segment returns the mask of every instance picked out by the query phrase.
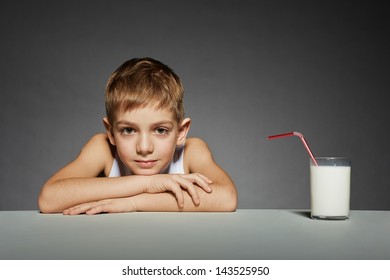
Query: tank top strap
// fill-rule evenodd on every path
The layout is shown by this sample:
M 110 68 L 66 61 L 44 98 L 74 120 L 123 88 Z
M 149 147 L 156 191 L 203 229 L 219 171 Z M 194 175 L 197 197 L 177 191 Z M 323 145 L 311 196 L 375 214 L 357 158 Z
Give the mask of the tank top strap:
M 166 173 L 171 174 L 185 174 L 184 169 L 184 143 L 183 145 L 177 146 L 172 160 L 169 166 L 168 172 Z

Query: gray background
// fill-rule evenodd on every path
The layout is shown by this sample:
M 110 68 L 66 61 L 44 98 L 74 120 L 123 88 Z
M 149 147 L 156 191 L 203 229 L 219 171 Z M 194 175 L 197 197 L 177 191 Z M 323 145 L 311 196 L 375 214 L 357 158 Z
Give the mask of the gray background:
M 388 122 L 390 118 L 386 96 L 389 91 L 389 15 L 382 2 L 336 1 L 121 1 L 2 1 L 0 5 L 1 106 L 0 117 L 1 139 L 0 210 L 37 209 L 36 199 L 43 183 L 57 170 L 73 159 L 92 134 L 103 131 L 102 118 L 104 114 L 104 87 L 110 73 L 128 58 L 147 56 L 156 58 L 173 68 L 182 79 L 186 90 L 185 103 L 187 116 L 192 118 L 191 136 L 201 137 L 207 141 L 220 165 L 231 175 L 239 190 L 239 208 L 309 208 L 309 158 L 297 137 L 268 141 L 268 135 L 292 131 L 303 132 L 315 155 L 349 156 L 353 159 L 351 209 L 390 209 Z

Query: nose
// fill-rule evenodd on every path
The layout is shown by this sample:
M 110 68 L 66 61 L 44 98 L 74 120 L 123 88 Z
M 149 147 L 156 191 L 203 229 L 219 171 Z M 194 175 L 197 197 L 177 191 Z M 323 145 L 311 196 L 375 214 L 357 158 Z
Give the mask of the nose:
M 152 139 L 145 133 L 141 134 L 140 135 L 137 142 L 136 150 L 138 154 L 142 155 L 146 155 L 152 153 L 154 148 L 152 141 Z

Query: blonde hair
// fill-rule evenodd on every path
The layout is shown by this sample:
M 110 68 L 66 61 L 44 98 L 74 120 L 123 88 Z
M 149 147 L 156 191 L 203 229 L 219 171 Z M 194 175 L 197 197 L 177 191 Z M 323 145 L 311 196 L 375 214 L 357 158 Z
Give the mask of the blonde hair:
M 118 112 L 122 112 L 138 108 L 143 108 L 149 105 L 154 105 L 156 109 L 167 109 L 173 111 L 176 119 L 179 122 L 184 119 L 184 108 L 183 101 L 184 89 L 179 77 L 169 67 L 154 59 L 145 57 L 147 58 L 136 58 L 126 61 L 116 70 L 112 74 L 107 82 L 105 94 L 105 103 L 107 118 L 112 125 Z

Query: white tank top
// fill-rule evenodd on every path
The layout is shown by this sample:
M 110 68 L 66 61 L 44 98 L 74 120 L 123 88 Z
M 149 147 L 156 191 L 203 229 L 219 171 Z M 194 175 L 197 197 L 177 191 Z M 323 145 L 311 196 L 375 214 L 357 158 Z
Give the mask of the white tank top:
M 184 160 L 183 162 L 184 156 L 184 145 L 181 145 L 176 147 L 173 158 L 171 162 L 167 168 L 160 173 L 167 174 L 184 174 Z M 123 164 L 119 157 L 117 153 L 116 152 L 114 159 L 111 170 L 109 176 L 110 177 L 115 177 L 132 175 L 132 173 L 130 169 Z

